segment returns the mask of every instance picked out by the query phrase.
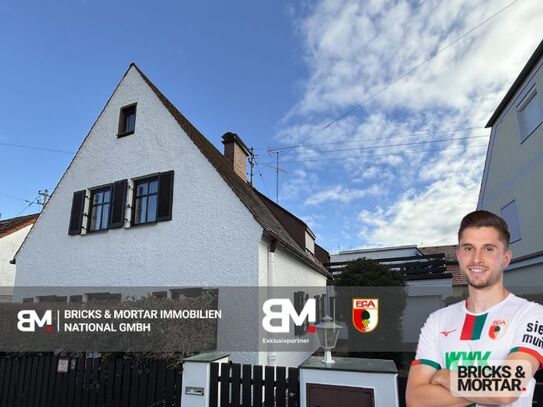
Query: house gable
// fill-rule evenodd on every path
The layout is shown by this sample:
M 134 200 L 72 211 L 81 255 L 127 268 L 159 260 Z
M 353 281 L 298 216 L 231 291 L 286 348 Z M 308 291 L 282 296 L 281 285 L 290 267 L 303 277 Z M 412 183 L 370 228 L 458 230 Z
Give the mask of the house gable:
M 27 238 L 17 257 L 20 273 L 17 277 L 18 284 L 88 284 L 92 285 L 139 284 L 221 284 L 216 273 L 223 273 L 225 285 L 257 285 L 257 275 L 248 271 L 258 269 L 258 245 L 263 233 L 276 240 L 300 261 L 323 275 L 327 275 L 326 269 L 317 261 L 298 248 L 294 240 L 259 199 L 251 187 L 240 179 L 218 151 L 165 97 L 135 65 L 131 64 L 58 184 L 33 231 Z M 89 190 L 109 185 L 122 179 L 130 181 L 171 170 L 175 173 L 172 221 L 139 227 L 128 227 L 127 221 L 122 229 L 72 236 L 67 234 L 74 191 L 86 190 L 88 200 Z M 134 103 L 138 104 L 134 131 L 119 137 L 119 117 L 123 118 L 122 109 Z M 189 280 L 179 281 L 180 271 L 192 264 L 197 264 L 210 271 L 205 277 L 191 274 Z M 81 264 L 81 270 L 68 272 L 55 270 L 55 264 L 66 265 Z M 50 268 L 41 267 L 40 276 L 36 275 L 40 258 L 46 258 Z M 51 251 L 42 243 L 46 239 L 60 243 Z M 105 262 L 108 272 L 96 273 L 92 264 L 102 266 Z M 146 270 L 161 269 L 160 275 L 149 276 Z M 168 262 L 168 253 L 176 260 Z M 204 261 L 198 256 L 207 256 Z M 88 215 L 88 203 L 85 211 Z
M 146 284 L 171 285 L 257 285 L 256 272 L 258 268 L 258 245 L 263 229 L 190 138 L 144 79 L 133 64 L 119 84 L 57 186 L 41 216 L 17 256 L 17 285 L 142 285 Z M 171 221 L 73 236 L 68 235 L 72 197 L 75 191 L 100 187 L 125 179 L 130 180 L 174 170 L 174 194 Z M 137 101 L 137 114 L 134 134 L 117 138 L 119 114 L 121 108 Z M 196 264 L 202 272 L 197 274 L 189 267 Z M 49 246 L 48 240 L 56 243 Z M 161 270 L 156 274 L 150 270 Z

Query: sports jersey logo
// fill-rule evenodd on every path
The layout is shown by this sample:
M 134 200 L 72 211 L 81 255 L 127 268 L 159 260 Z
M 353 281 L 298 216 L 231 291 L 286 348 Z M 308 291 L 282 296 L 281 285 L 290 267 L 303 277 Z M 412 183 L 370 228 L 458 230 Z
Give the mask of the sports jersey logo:
M 453 329 L 451 330 L 445 330 L 440 332 L 443 336 L 447 337 L 450 334 L 456 331 L 457 331 L 457 329 Z
M 352 318 L 353 324 L 356 329 L 362 333 L 368 333 L 374 330 L 378 323 L 378 309 L 379 299 L 353 299 L 352 314 Z
M 504 335 L 506 326 L 507 325 L 507 321 L 503 320 L 494 320 L 491 325 L 489 329 L 489 336 L 490 338 L 495 340 L 499 339 Z

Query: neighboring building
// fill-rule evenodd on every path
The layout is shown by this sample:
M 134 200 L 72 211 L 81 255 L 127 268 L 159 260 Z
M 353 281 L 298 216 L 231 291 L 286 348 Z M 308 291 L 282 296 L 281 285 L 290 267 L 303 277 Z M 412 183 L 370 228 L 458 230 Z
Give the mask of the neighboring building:
M 12 291 L 15 281 L 16 268 L 15 264 L 11 264 L 12 260 L 37 218 L 39 214 L 33 214 L 4 220 L 0 221 L 0 302 L 7 302 L 11 301 Z
M 188 287 L 253 286 L 325 286 L 330 273 L 317 259 L 324 250 L 315 244 L 315 236 L 304 223 L 257 192 L 246 180 L 247 147 L 235 133 L 223 135 L 224 155 L 219 152 L 167 99 L 135 65 L 131 64 L 88 134 L 17 255 L 17 286 L 179 286 Z M 245 360 L 255 363 L 269 363 L 260 356 Z M 297 364 L 297 360 L 281 361 L 278 354 L 277 363 Z
M 543 267 L 543 114 L 543 40 L 537 48 L 491 117 L 486 127 L 491 127 L 491 133 L 477 209 L 486 209 L 504 217 L 509 225 L 511 233 L 511 248 L 513 252 L 513 261 L 506 271 L 504 278 L 507 285 L 521 287 L 540 287 Z
M 455 298 L 467 298 L 468 294 L 468 283 L 464 275 L 460 270 L 456 254 L 457 245 L 444 245 L 440 246 L 436 246 L 420 247 L 419 249 L 423 254 L 428 255 L 443 254 L 446 267 L 446 272 L 451 274 L 452 276 L 451 282 L 453 291 L 451 295 Z
M 372 259 L 388 266 L 392 269 L 406 274 L 408 301 L 402 320 L 403 330 L 403 341 L 412 344 L 417 344 L 420 329 L 431 312 L 446 306 L 446 299 L 454 295 L 455 290 L 452 284 L 454 263 L 449 262 L 451 247 L 454 251 L 455 246 L 438 246 L 430 248 L 417 247 L 416 245 L 399 246 L 370 249 L 362 249 L 343 251 L 331 255 L 330 271 L 335 275 L 339 273 L 346 262 L 360 258 Z

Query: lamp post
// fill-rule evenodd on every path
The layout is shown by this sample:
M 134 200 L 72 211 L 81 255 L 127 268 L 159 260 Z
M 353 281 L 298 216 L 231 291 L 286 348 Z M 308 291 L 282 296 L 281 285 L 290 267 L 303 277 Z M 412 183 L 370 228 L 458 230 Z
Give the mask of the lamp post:
M 323 322 L 316 326 L 319 338 L 320 343 L 325 352 L 322 362 L 326 364 L 331 364 L 335 363 L 331 356 L 331 351 L 336 345 L 337 340 L 339 332 L 341 326 L 333 322 L 332 318 L 327 315 L 323 318 Z

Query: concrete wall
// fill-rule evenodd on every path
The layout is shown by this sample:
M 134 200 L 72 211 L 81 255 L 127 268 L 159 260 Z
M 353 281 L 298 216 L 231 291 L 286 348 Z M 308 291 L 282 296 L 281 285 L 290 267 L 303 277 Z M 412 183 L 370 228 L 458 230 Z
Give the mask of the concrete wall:
M 15 282 L 16 269 L 16 265 L 9 264 L 33 225 L 29 225 L 0 239 L 0 300 L 9 300 L 12 293 L 12 288 Z

